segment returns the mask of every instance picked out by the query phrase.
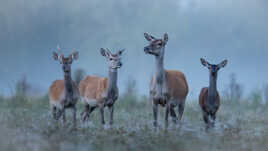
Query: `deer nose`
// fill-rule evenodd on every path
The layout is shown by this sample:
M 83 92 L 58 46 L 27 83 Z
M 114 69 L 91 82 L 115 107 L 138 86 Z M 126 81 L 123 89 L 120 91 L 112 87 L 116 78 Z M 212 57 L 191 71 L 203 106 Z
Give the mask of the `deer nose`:
M 147 53 L 148 53 L 149 49 L 148 47 L 144 47 L 144 52 Z

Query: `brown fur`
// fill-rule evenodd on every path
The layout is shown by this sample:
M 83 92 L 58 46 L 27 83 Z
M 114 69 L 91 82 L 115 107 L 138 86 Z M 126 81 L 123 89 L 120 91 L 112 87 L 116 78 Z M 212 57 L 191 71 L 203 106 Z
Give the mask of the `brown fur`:
M 166 86 L 168 90 L 169 96 L 177 100 L 183 100 L 185 99 L 187 95 L 189 90 L 187 82 L 185 76 L 182 72 L 174 70 L 165 70 L 166 80 Z M 152 87 L 153 82 L 154 78 L 152 77 L 150 84 L 150 87 Z
M 61 100 L 60 100 L 64 92 L 64 80 L 55 80 L 52 84 L 49 89 L 49 94 L 50 102 L 51 104 L 55 102 L 60 103 Z M 74 94 L 75 93 L 79 93 L 79 91 L 75 82 L 73 81 Z
M 202 87 L 199 97 L 199 104 L 201 108 L 203 111 L 204 113 L 206 111 L 205 102 L 207 100 L 208 94 L 208 89 L 209 88 L 205 87 L 203 89 Z M 218 108 L 219 110 L 220 102 L 220 97 L 218 91 L 217 92 L 217 99 L 215 100 L 217 104 L 219 104 L 216 110 L 217 113 Z
M 108 85 L 108 80 L 107 78 L 92 76 L 87 76 L 80 82 L 79 87 L 80 95 L 83 97 L 88 99 L 89 100 L 93 100 L 93 99 L 98 101 L 98 103 L 101 103 L 103 94 L 106 90 Z

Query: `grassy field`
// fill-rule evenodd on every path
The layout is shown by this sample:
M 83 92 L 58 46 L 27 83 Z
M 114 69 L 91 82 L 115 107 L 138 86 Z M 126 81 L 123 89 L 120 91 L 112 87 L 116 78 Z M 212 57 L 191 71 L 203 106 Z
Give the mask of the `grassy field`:
M 164 151 L 168 150 L 187 151 L 191 151 L 195 150 L 202 151 L 216 150 L 225 151 L 239 150 L 248 151 L 255 150 L 262 151 L 266 151 L 268 147 L 268 105 L 246 101 L 234 102 L 223 102 L 218 113 L 217 120 L 215 128 L 207 131 L 202 120 L 200 109 L 197 102 L 188 100 L 184 114 L 182 123 L 177 125 L 170 124 L 169 129 L 165 131 L 163 118 L 164 110 L 160 109 L 160 127 L 156 132 L 152 125 L 152 108 L 150 103 L 144 98 L 140 98 L 139 101 L 129 98 L 122 98 L 116 102 L 114 118 L 114 126 L 111 128 L 103 129 L 100 124 L 100 117 L 98 109 L 91 115 L 91 122 L 84 124 L 83 125 L 79 119 L 77 131 L 71 131 L 71 111 L 67 111 L 67 117 L 68 121 L 66 125 L 56 122 L 51 119 L 47 97 L 35 99 L 15 98 L 9 99 L 0 98 L 0 151 L 43 151 L 60 150 L 64 151 L 79 150 L 83 151 L 90 150 L 98 151 L 107 150 L 111 151 L 122 150 L 128 151 L 145 150 L 155 150 Z M 82 106 L 79 104 L 78 116 L 81 112 Z M 108 120 L 106 115 L 106 121 Z

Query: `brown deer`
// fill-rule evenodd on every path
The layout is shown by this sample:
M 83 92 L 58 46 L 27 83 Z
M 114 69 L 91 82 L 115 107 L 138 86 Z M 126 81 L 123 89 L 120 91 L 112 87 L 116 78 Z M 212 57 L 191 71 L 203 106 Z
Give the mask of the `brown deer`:
M 61 52 L 59 47 L 58 49 L 58 50 L 60 54 L 59 56 L 56 52 L 53 52 L 53 58 L 58 61 L 59 61 L 62 66 L 62 69 L 64 73 L 64 80 L 55 80 L 52 84 L 49 89 L 49 94 L 50 106 L 52 110 L 52 114 L 54 119 L 58 120 L 62 115 L 63 119 L 63 122 L 65 122 L 65 109 L 70 108 L 72 108 L 73 112 L 73 122 L 74 128 L 76 125 L 76 104 L 79 98 L 79 92 L 78 88 L 76 84 L 72 79 L 71 74 L 71 65 L 73 61 L 78 59 L 78 52 L 74 52 L 67 57 L 65 57 Z
M 214 126 L 215 121 L 216 117 L 216 113 L 218 110 L 220 106 L 220 98 L 219 94 L 217 90 L 217 75 L 219 70 L 227 65 L 227 60 L 222 61 L 220 64 L 212 64 L 208 63 L 205 59 L 201 58 L 201 61 L 202 65 L 203 65 L 209 69 L 209 87 L 206 87 L 202 88 L 200 93 L 199 100 L 199 104 L 202 110 L 203 115 L 203 119 L 207 126 L 208 127 Z
M 95 108 L 99 107 L 101 115 L 101 122 L 104 126 L 105 125 L 104 114 L 104 109 L 106 106 L 109 108 L 110 116 L 110 120 L 109 124 L 112 125 L 113 123 L 113 118 L 114 104 L 118 97 L 117 76 L 117 71 L 122 65 L 121 60 L 121 56 L 124 50 L 120 50 L 116 53 L 114 54 L 109 51 L 102 48 L 100 50 L 101 55 L 105 57 L 108 61 L 109 62 L 108 77 L 106 78 L 102 77 L 92 76 L 90 75 L 86 77 L 80 82 L 79 89 L 81 96 L 82 103 L 83 103 L 85 107 L 83 112 L 81 114 L 82 121 L 86 122 L 89 118 L 92 111 L 93 112 Z
M 185 102 L 188 92 L 188 85 L 185 76 L 182 72 L 174 70 L 164 70 L 164 61 L 165 47 L 167 43 L 168 39 L 168 34 L 164 34 L 164 39 L 157 39 L 150 35 L 144 32 L 145 39 L 148 40 L 150 44 L 144 48 L 144 52 L 151 55 L 155 56 L 155 73 L 152 78 L 150 84 L 150 98 L 153 103 L 154 126 L 157 127 L 158 109 L 159 104 L 166 108 L 165 122 L 165 126 L 168 127 L 168 122 L 169 112 L 172 119 L 175 124 L 177 120 L 176 114 L 174 108 L 178 106 L 178 119 L 181 120 L 184 110 Z

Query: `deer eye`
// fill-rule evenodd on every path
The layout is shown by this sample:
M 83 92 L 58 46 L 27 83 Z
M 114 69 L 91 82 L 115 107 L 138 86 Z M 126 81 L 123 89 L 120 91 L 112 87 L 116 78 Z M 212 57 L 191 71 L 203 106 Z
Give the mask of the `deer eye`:
M 108 60 L 112 61 L 114 59 L 111 58 Z

